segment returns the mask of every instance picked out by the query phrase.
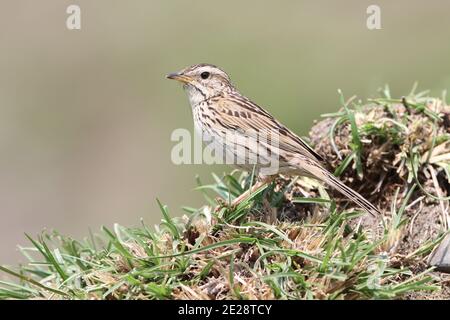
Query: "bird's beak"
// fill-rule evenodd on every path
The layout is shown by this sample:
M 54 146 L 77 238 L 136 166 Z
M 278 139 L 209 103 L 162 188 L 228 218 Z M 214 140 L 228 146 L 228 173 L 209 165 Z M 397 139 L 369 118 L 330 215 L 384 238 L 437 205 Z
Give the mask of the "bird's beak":
M 167 77 L 165 78 L 179 81 L 183 83 L 189 83 L 193 80 L 191 78 L 181 73 L 171 73 L 165 76 Z

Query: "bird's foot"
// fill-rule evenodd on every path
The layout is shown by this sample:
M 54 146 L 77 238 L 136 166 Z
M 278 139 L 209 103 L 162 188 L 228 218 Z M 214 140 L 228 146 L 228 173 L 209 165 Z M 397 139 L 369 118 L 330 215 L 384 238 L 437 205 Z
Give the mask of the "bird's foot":
M 216 197 L 215 200 L 217 202 L 217 206 L 214 208 L 214 212 L 217 213 L 223 208 L 228 207 L 228 203 L 223 199 L 219 197 Z
M 230 210 L 234 210 L 243 200 L 245 200 L 248 195 L 249 192 L 245 192 L 235 199 L 230 203 L 226 201 L 222 198 L 218 197 L 214 200 L 219 204 L 215 207 L 214 212 L 219 212 L 222 208 L 226 208 Z

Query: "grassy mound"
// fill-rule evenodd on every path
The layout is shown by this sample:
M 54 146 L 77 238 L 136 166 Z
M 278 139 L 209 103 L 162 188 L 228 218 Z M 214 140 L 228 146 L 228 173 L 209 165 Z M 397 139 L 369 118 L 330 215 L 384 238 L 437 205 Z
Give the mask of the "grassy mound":
M 33 247 L 20 249 L 29 260 L 28 264 L 14 268 L 0 267 L 1 271 L 20 281 L 0 281 L 0 298 L 93 299 L 293 299 L 450 298 L 449 277 L 427 266 L 427 258 L 444 236 L 449 224 L 447 195 L 449 183 L 450 136 L 447 132 L 449 107 L 439 99 L 426 97 L 426 93 L 412 93 L 402 99 L 392 99 L 385 88 L 383 97 L 364 104 L 341 98 L 342 108 L 338 113 L 328 115 L 312 128 L 312 144 L 327 160 L 336 175 L 381 207 L 384 217 L 371 218 L 337 195 L 330 194 L 317 182 L 304 178 L 289 179 L 282 177 L 252 194 L 236 208 L 218 207 L 214 197 L 221 197 L 219 203 L 228 202 L 247 190 L 255 180 L 253 175 L 236 172 L 220 177 L 214 175 L 214 184 L 204 186 L 198 179 L 198 190 L 203 193 L 208 204 L 199 209 L 185 208 L 186 215 L 175 218 L 170 216 L 166 207 L 158 201 L 163 217 L 160 225 L 152 229 L 143 224 L 138 228 L 129 228 L 117 225 L 111 230 L 103 227 L 101 235 L 92 235 L 83 241 L 77 241 L 56 233 L 44 233 L 36 239 L 29 237 Z
M 315 125 L 311 131 L 311 142 L 316 146 L 316 150 L 324 157 L 332 170 L 347 184 L 362 194 L 373 203 L 386 211 L 394 205 L 399 205 L 408 194 L 411 198 L 405 211 L 405 222 L 409 221 L 408 229 L 403 228 L 398 240 L 393 245 L 403 246 L 402 251 L 416 249 L 425 242 L 448 230 L 450 226 L 449 204 L 450 178 L 450 107 L 441 99 L 427 97 L 427 91 L 416 94 L 415 87 L 408 96 L 401 99 L 392 99 L 387 87 L 382 97 L 369 100 L 369 104 L 353 102 L 354 98 L 342 103 L 344 107 L 341 111 L 334 114 L 325 115 L 326 119 Z M 374 221 L 370 219 L 363 219 L 362 224 L 374 232 L 382 233 L 381 222 L 392 217 L 392 213 Z

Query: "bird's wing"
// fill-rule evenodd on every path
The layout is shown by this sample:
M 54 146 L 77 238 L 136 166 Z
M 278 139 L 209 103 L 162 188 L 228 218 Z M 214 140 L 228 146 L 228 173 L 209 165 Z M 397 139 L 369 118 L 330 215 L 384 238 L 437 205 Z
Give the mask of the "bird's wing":
M 225 96 L 227 98 L 220 97 L 215 99 L 214 104 L 217 106 L 214 111 L 219 113 L 221 116 L 216 118 L 220 125 L 229 130 L 237 130 L 263 132 L 278 133 L 278 148 L 283 151 L 295 154 L 299 153 L 322 162 L 323 158 L 316 152 L 298 136 L 276 120 L 276 119 L 263 109 L 248 99 L 240 95 L 234 94 Z

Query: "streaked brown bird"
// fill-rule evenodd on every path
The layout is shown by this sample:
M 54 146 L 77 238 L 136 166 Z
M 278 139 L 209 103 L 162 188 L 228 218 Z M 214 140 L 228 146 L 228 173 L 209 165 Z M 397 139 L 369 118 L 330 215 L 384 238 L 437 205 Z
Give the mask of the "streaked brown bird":
M 227 73 L 212 64 L 198 64 L 186 68 L 178 72 L 167 75 L 168 79 L 176 80 L 182 83 L 188 95 L 189 101 L 192 108 L 195 127 L 198 132 L 213 138 L 216 143 L 222 146 L 227 154 L 232 154 L 237 160 L 235 164 L 244 170 L 252 171 L 254 167 L 258 171 L 260 180 L 249 190 L 234 200 L 232 205 L 236 205 L 251 193 L 271 181 L 278 174 L 312 177 L 321 181 L 334 188 L 372 215 L 380 214 L 379 210 L 362 196 L 344 184 L 322 166 L 323 159 L 298 136 L 278 121 L 266 111 L 243 95 L 233 86 Z M 255 163 L 249 161 L 248 151 L 252 151 L 261 156 L 261 149 L 272 156 L 276 156 L 278 160 L 276 172 L 264 173 L 268 159 L 263 157 Z M 261 133 L 268 134 L 272 137 L 277 137 L 276 143 L 271 143 L 257 136 Z

